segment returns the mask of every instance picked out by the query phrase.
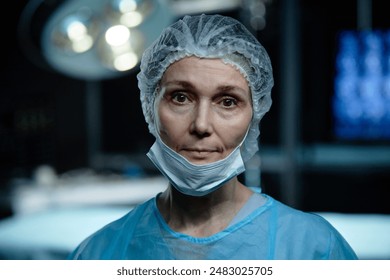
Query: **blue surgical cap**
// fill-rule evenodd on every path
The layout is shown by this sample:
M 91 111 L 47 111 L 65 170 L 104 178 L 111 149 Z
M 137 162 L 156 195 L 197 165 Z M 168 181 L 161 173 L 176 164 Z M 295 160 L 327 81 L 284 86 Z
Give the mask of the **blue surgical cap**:
M 248 81 L 252 96 L 253 115 L 247 136 L 242 146 L 241 151 L 244 162 L 248 161 L 258 150 L 259 124 L 262 117 L 271 107 L 271 91 L 273 84 L 272 68 L 269 56 L 264 48 L 249 30 L 237 20 L 227 16 L 201 14 L 203 15 L 186 16 L 164 29 L 160 36 L 145 51 L 141 59 L 140 72 L 137 76 L 142 107 L 143 111 L 150 133 L 157 137 L 157 126 L 154 114 L 154 104 L 156 99 L 159 83 L 166 69 L 173 63 L 187 56 L 196 56 L 200 58 L 219 58 L 225 62 L 234 65 L 245 77 Z

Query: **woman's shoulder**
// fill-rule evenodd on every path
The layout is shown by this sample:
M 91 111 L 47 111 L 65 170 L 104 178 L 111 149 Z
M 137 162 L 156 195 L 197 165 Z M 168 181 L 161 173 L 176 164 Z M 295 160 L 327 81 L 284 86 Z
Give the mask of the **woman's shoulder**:
M 316 249 L 312 251 L 323 252 L 320 258 L 335 259 L 356 259 L 357 257 L 353 250 L 345 239 L 335 227 L 323 217 L 316 213 L 302 211 L 289 206 L 273 198 L 269 198 L 272 202 L 269 210 L 274 213 L 272 215 L 276 217 L 275 221 L 280 232 L 288 233 L 289 239 L 290 241 L 294 240 L 300 243 L 304 240 L 306 249 L 312 247 Z
M 306 223 L 311 224 L 315 224 L 318 226 L 327 228 L 331 227 L 332 228 L 334 227 L 323 217 L 316 213 L 303 211 L 290 206 L 280 201 L 269 196 L 267 196 L 271 201 L 271 207 L 275 209 L 272 210 L 277 212 L 277 216 L 280 221 L 285 221 L 287 220 L 291 222 L 300 222 L 296 225 L 301 226 Z
M 109 247 L 113 248 L 119 243 L 123 243 L 123 239 L 128 239 L 140 219 L 149 211 L 153 211 L 154 197 L 136 206 L 123 216 L 107 224 L 83 240 L 73 252 L 69 255 L 68 259 L 105 259 L 104 255 Z
M 282 228 L 290 232 L 290 234 L 306 236 L 308 235 L 312 236 L 316 236 L 316 238 L 320 238 L 329 239 L 327 238 L 337 239 L 341 237 L 341 235 L 335 227 L 323 217 L 316 213 L 303 211 L 292 207 L 278 200 L 269 196 L 267 197 L 270 202 L 268 211 L 272 218 L 277 224 L 279 228 Z
M 108 230 L 113 231 L 121 231 L 133 226 L 136 224 L 137 220 L 139 220 L 145 212 L 146 211 L 151 211 L 154 201 L 153 203 L 154 198 L 152 198 L 140 204 L 129 210 L 129 212 L 101 228 L 97 233 Z

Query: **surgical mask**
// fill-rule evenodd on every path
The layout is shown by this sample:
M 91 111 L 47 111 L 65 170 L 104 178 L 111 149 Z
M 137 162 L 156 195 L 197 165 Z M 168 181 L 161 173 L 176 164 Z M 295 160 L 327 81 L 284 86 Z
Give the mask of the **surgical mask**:
M 244 140 L 224 159 L 211 163 L 199 165 L 190 163 L 187 159 L 170 148 L 158 137 L 157 137 L 155 142 L 147 154 L 148 157 L 177 190 L 184 194 L 192 196 L 204 196 L 216 190 L 229 180 L 245 171 L 245 167 L 241 155 L 240 149 Z

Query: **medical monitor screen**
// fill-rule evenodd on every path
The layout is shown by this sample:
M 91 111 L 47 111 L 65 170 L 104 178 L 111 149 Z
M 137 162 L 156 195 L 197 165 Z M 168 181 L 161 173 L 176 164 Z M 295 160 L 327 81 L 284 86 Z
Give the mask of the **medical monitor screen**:
M 332 103 L 332 112 L 334 119 L 333 133 L 338 140 L 390 140 L 390 31 L 380 30 L 363 31 L 349 30 L 344 30 L 338 34 L 337 41 L 337 51 L 335 64 L 334 93 Z

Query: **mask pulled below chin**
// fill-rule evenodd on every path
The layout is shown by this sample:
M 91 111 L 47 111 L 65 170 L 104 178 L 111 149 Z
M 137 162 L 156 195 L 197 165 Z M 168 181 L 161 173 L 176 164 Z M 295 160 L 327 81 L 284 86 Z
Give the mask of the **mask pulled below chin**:
M 187 159 L 170 148 L 158 137 L 157 137 L 155 142 L 147 154 L 149 158 L 160 171 L 170 182 L 177 190 L 184 194 L 192 196 L 204 196 L 220 188 L 223 184 L 242 173 L 246 170 L 241 155 L 240 148 L 243 142 L 237 147 L 224 159 L 211 163 L 199 165 L 190 163 Z

